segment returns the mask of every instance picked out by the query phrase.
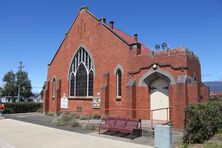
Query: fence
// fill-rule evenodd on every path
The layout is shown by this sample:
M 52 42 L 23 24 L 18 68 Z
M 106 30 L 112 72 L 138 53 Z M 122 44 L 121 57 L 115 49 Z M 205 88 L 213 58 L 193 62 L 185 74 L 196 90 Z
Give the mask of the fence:
M 141 109 L 123 108 L 117 108 L 101 109 L 97 109 L 99 110 L 94 112 L 94 116 L 104 115 L 105 113 L 105 116 L 119 117 L 122 118 L 142 118 L 142 127 L 145 128 L 149 128 L 153 129 L 156 124 L 166 124 L 170 122 L 170 107 L 166 107 L 168 108 L 160 108 L 151 110 L 149 109 Z M 92 117 L 92 110 L 90 109 L 78 109 L 75 111 L 71 111 L 78 115 L 91 115 Z M 156 118 L 154 118 L 154 116 L 156 112 L 161 112 L 161 114 L 165 114 L 166 116 L 167 117 L 163 120 L 159 120 Z M 91 117 L 88 116 L 83 118 L 88 118 L 87 120 L 90 122 Z M 143 120 L 144 119 L 146 120 Z

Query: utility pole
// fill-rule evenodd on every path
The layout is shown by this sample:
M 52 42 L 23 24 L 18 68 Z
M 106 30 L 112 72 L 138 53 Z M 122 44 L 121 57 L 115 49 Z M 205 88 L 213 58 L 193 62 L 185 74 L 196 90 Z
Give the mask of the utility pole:
M 21 89 L 21 85 L 20 74 L 22 73 L 20 73 L 24 67 L 23 63 L 21 61 L 19 62 L 18 73 L 18 80 L 19 84 L 18 89 L 18 94 L 17 98 L 18 96 L 18 100 L 20 103 L 20 95 Z

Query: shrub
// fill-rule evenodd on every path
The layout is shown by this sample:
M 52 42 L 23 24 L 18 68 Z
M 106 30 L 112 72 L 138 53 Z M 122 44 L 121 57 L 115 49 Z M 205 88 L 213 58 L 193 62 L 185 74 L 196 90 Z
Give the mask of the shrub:
M 217 134 L 222 134 L 222 128 L 220 128 L 219 130 L 218 128 Z
M 80 115 L 79 119 L 82 120 L 87 120 L 91 118 L 87 115 Z
M 101 116 L 98 114 L 94 114 L 93 117 L 93 119 L 101 119 Z
M 26 102 L 20 102 L 18 103 L 4 103 L 5 109 L 3 113 L 24 113 L 31 112 L 35 112 L 41 108 L 42 107 L 42 103 Z
M 183 141 L 185 143 L 202 143 L 206 140 L 207 140 L 217 132 L 222 126 L 222 102 L 220 101 L 212 101 L 214 102 L 203 103 L 191 105 L 188 105 L 185 110 L 185 123 Z
M 13 113 L 12 109 L 9 108 L 5 108 L 3 112 L 4 114 L 8 114 Z
M 69 126 L 74 127 L 79 127 L 80 126 L 79 122 L 75 121 L 77 120 L 72 120 L 69 124 Z
M 63 113 L 61 114 L 57 117 L 54 118 L 52 122 L 52 124 L 56 125 L 57 126 L 68 126 L 72 121 L 76 119 L 76 116 L 72 114 L 67 113 Z
M 207 148 L 221 148 L 222 146 L 222 144 L 210 142 L 203 145 L 205 146 L 202 147 Z
M 37 108 L 36 112 L 43 113 L 43 108 L 42 107 L 38 109 Z
M 92 130 L 96 130 L 98 126 L 96 124 L 88 123 L 83 126 L 82 127 L 83 129 Z
M 55 117 L 57 115 L 53 112 L 46 112 L 45 115 L 48 116 Z
M 105 120 L 108 116 L 104 115 L 102 115 L 101 118 L 101 120 Z

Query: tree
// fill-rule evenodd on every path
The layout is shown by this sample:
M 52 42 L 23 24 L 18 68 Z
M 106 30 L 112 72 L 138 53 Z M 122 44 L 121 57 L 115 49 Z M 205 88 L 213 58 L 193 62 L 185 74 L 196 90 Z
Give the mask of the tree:
M 5 96 L 9 96 L 13 97 L 18 95 L 19 92 L 19 100 L 21 96 L 22 100 L 23 99 L 29 98 L 32 94 L 31 90 L 32 90 L 31 82 L 28 77 L 28 73 L 27 72 L 22 70 L 23 66 L 21 61 L 20 64 L 18 72 L 16 74 L 12 71 L 7 72 L 4 76 L 3 78 L 4 86 L 2 90 L 2 95 Z
M 3 78 L 4 86 L 2 90 L 2 96 L 16 96 L 17 94 L 16 79 L 16 75 L 12 72 L 14 71 L 10 71 L 6 73 Z
M 44 84 L 40 93 L 41 97 L 42 99 L 43 97 L 45 88 L 45 84 Z
M 2 95 L 2 88 L 0 86 L 0 98 Z
M 16 80 L 16 84 L 18 90 L 20 86 L 20 96 L 23 98 L 29 98 L 32 94 L 31 90 L 32 90 L 31 82 L 28 77 L 28 73 L 24 71 L 20 70 L 16 73 L 17 82 Z

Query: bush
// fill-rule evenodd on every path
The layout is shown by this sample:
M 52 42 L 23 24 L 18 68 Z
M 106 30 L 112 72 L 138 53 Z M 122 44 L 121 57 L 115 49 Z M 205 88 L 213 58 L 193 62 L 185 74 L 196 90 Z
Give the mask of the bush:
M 213 142 L 204 144 L 204 146 L 202 147 L 207 148 L 222 148 L 222 144 L 216 143 L 211 143 Z
M 185 122 L 184 133 L 183 142 L 186 143 L 202 143 L 206 140 L 207 140 L 217 132 L 222 126 L 222 102 L 220 101 L 212 101 L 212 102 L 196 104 L 192 105 L 188 105 L 185 110 Z
M 76 119 L 76 116 L 73 114 L 65 113 L 60 114 L 58 117 L 56 117 L 54 118 L 52 122 L 52 124 L 56 125 L 57 126 L 66 126 L 70 125 L 71 122 Z
M 9 108 L 5 108 L 3 112 L 4 114 L 8 114 L 13 113 L 12 109 Z
M 54 112 L 46 112 L 45 114 L 46 116 L 55 117 L 56 115 L 56 113 Z
M 19 102 L 21 103 L 4 103 L 5 109 L 3 113 L 7 114 L 10 113 L 24 113 L 31 112 L 35 112 L 41 108 L 42 108 L 42 103 L 25 102 Z
M 108 116 L 104 115 L 102 115 L 101 118 L 101 120 L 103 120 L 107 119 Z
M 90 116 L 86 115 L 80 115 L 79 119 L 82 120 L 86 120 L 90 119 Z
M 83 126 L 82 127 L 83 129 L 92 130 L 96 130 L 98 126 L 96 124 L 88 123 Z
M 222 134 L 222 128 L 220 128 L 219 130 L 218 128 L 217 134 Z
M 93 119 L 101 119 L 101 116 L 98 114 L 94 114 L 93 117 Z
M 74 127 L 79 127 L 80 126 L 79 122 L 75 121 L 77 120 L 72 120 L 69 124 L 69 126 Z

